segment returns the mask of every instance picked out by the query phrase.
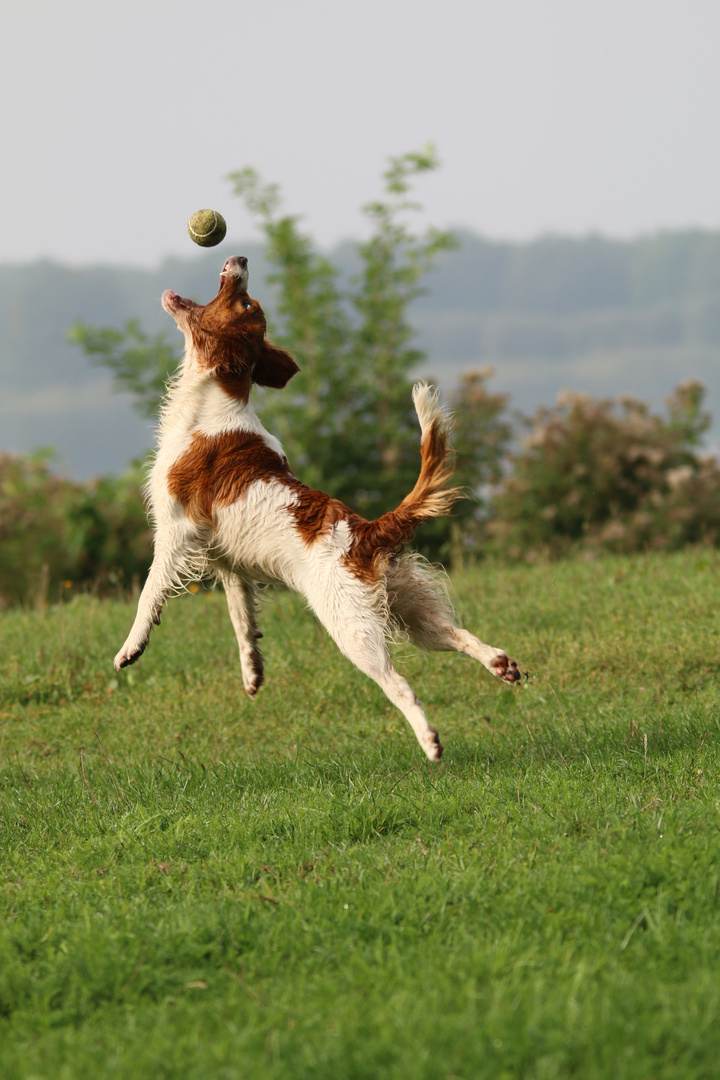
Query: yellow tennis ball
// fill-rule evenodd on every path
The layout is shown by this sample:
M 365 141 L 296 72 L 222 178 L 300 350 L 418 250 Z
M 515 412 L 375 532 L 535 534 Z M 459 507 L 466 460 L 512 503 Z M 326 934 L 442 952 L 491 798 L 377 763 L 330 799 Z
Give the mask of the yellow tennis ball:
M 197 244 L 204 247 L 210 247 L 218 245 L 225 237 L 227 229 L 225 220 L 218 212 L 208 209 L 204 209 L 193 213 L 188 223 L 188 232 L 192 240 Z

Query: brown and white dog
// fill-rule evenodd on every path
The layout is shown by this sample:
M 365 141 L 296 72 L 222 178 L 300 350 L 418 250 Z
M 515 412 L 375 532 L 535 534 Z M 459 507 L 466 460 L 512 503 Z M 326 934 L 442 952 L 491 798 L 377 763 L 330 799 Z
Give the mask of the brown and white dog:
M 114 660 L 117 670 L 135 662 L 144 650 L 167 597 L 192 577 L 210 573 L 223 584 L 238 644 L 245 691 L 253 698 L 264 679 L 256 614 L 255 582 L 282 582 L 301 593 L 344 654 L 377 683 L 408 720 L 429 759 L 438 762 L 443 749 L 408 681 L 393 668 L 387 640 L 399 633 L 423 650 L 458 651 L 478 660 L 495 675 L 511 684 L 521 678 L 516 664 L 501 650 L 487 645 L 455 624 L 441 577 L 419 558 L 396 553 L 421 523 L 448 511 L 459 491 L 447 488 L 450 419 L 438 403 L 437 392 L 420 383 L 412 391 L 421 431 L 421 468 L 416 485 L 395 510 L 371 522 L 324 493 L 310 489 L 293 475 L 279 442 L 264 429 L 249 400 L 252 384 L 280 388 L 299 370 L 291 356 L 265 339 L 266 321 L 259 303 L 248 296 L 247 258 L 237 256 L 225 262 L 216 298 L 202 306 L 167 290 L 161 301 L 186 337 L 183 365 L 168 389 L 159 424 L 158 449 L 147 487 L 155 527 L 154 557 L 130 634 Z

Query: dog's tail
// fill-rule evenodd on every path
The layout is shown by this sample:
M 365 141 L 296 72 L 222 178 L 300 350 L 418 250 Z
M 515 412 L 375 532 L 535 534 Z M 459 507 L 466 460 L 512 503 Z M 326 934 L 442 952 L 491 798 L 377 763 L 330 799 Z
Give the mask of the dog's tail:
M 421 429 L 421 470 L 416 484 L 395 512 L 396 516 L 407 512 L 415 522 L 411 529 L 432 517 L 441 516 L 449 512 L 457 498 L 462 494 L 461 489 L 446 487 L 453 474 L 450 439 L 453 423 L 451 414 L 440 404 L 438 391 L 424 383 L 417 383 L 413 389 L 413 400 Z
M 460 488 L 447 486 L 453 472 L 450 441 L 452 417 L 439 401 L 438 391 L 424 383 L 417 383 L 413 389 L 413 400 L 421 429 L 421 467 L 418 479 L 413 488 L 396 509 L 365 525 L 358 537 L 357 547 L 363 549 L 372 562 L 376 553 L 392 551 L 408 541 L 419 526 L 431 518 L 441 516 L 449 512 L 457 498 L 463 494 Z

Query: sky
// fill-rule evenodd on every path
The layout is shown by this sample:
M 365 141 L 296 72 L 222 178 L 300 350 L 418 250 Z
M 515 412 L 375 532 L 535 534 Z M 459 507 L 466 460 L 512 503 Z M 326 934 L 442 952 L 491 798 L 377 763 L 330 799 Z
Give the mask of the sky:
M 221 211 L 228 221 L 228 253 L 259 234 L 225 177 L 249 164 L 281 188 L 284 211 L 303 215 L 305 228 L 322 248 L 368 233 L 361 206 L 379 195 L 387 158 L 434 142 L 443 166 L 417 184 L 425 221 L 443 227 L 467 228 L 493 239 L 528 240 L 547 233 L 632 237 L 663 229 L 720 228 L 720 4 L 715 0 L 334 0 L 121 0 L 4 0 L 0 52 L 3 229 L 0 233 L 0 263 L 24 263 L 45 257 L 74 266 L 99 263 L 155 266 L 166 256 L 194 254 L 185 226 L 191 212 L 207 206 Z

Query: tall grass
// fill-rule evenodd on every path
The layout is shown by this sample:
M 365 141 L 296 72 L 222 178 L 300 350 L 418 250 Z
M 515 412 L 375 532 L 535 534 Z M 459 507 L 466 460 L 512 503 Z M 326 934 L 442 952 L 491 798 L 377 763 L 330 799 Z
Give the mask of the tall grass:
M 718 781 L 718 556 L 704 551 L 529 567 L 492 566 L 454 580 L 465 624 L 514 654 L 529 677 L 518 691 L 502 687 L 466 658 L 402 652 L 398 659 L 447 744 L 441 766 L 426 763 L 409 729 L 376 687 L 352 668 L 288 592 L 272 596 L 263 611 L 268 683 L 254 703 L 242 695 L 234 638 L 218 593 L 173 600 L 140 665 L 117 676 L 109 663 L 133 616 L 129 604 L 80 597 L 44 614 L 17 610 L 2 614 L 0 828 L 0 1075 L 7 1077 L 351 1077 L 696 1078 L 716 1076 L 720 1045 L 720 785 Z

